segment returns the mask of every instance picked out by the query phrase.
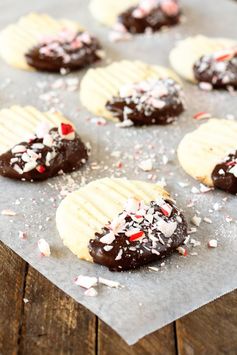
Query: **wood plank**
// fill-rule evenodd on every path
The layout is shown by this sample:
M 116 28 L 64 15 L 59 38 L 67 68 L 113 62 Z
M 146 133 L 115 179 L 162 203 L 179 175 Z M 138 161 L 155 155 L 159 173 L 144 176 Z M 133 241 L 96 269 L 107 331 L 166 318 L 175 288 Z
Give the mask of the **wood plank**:
M 204 354 L 219 355 L 224 354 L 233 355 L 237 355 L 237 290 L 236 290 L 199 309 L 184 317 L 176 322 L 177 339 L 178 351 L 179 355 L 195 355 Z
M 28 272 L 26 279 L 25 297 L 30 301 L 25 304 L 23 318 L 22 331 L 22 335 L 20 343 L 20 354 L 28 355 L 41 354 L 59 355 L 60 354 L 79 354 L 94 355 L 96 347 L 96 317 L 90 312 L 76 302 L 55 286 L 30 266 Z
M 175 341 L 174 326 L 175 325 L 171 324 L 147 336 L 134 345 L 133 346 L 129 346 L 124 342 L 120 336 L 115 333 L 112 329 L 103 322 L 99 320 L 98 329 L 98 355 L 139 355 L 172 355 L 176 354 L 175 345 Z
M 18 337 L 23 306 L 22 302 L 24 285 L 26 263 L 17 255 L 1 242 L 0 243 L 0 290 L 1 294 L 0 311 L 1 316 L 0 319 L 0 354 L 17 354 L 18 348 Z

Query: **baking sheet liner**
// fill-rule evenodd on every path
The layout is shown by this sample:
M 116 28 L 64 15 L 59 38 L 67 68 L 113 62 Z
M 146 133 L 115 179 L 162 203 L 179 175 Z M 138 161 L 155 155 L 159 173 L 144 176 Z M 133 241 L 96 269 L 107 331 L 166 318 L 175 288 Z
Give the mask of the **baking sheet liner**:
M 225 92 L 202 92 L 196 87 L 185 83 L 187 109 L 175 124 L 166 127 L 154 126 L 140 128 L 120 129 L 110 122 L 105 126 L 99 126 L 89 120 L 90 114 L 82 108 L 78 100 L 78 92 L 72 91 L 72 86 L 66 79 L 75 78 L 80 79 L 85 72 L 78 72 L 62 78 L 63 84 L 58 83 L 59 89 L 51 90 L 60 76 L 41 73 L 29 73 L 8 67 L 1 60 L 0 69 L 0 108 L 16 104 L 31 104 L 42 110 L 52 107 L 60 108 L 65 115 L 74 122 L 82 138 L 91 143 L 92 151 L 89 164 L 81 171 L 73 174 L 55 178 L 42 183 L 22 183 L 0 178 L 0 210 L 9 209 L 16 211 L 16 216 L 0 216 L 0 239 L 61 289 L 92 311 L 119 333 L 128 344 L 133 344 L 145 335 L 158 329 L 222 295 L 235 289 L 237 285 L 236 263 L 237 257 L 237 223 L 236 218 L 237 198 L 218 191 L 199 194 L 191 193 L 192 186 L 199 188 L 199 184 L 187 176 L 178 164 L 175 152 L 178 143 L 183 135 L 200 124 L 191 118 L 193 114 L 202 111 L 208 111 L 218 118 L 236 114 L 237 110 L 237 97 Z M 199 247 L 189 248 L 189 256 L 183 257 L 176 254 L 167 260 L 164 266 L 157 265 L 160 271 L 152 271 L 146 267 L 133 272 L 119 273 L 112 273 L 105 268 L 79 260 L 62 244 L 55 226 L 55 210 L 65 194 L 94 179 L 107 176 L 123 176 L 147 181 L 151 173 L 155 181 L 165 178 L 169 190 L 183 209 L 188 221 L 199 211 L 202 218 L 207 217 L 212 220 L 212 224 L 202 222 L 197 233 L 191 236 L 202 243 Z M 116 44 L 108 42 L 108 30 L 94 21 L 87 8 L 88 1 L 76 0 L 41 2 L 2 0 L 0 4 L 0 24 L 1 28 L 30 11 L 46 12 L 56 17 L 66 17 L 77 20 L 100 38 L 107 53 L 107 61 L 125 58 L 130 59 L 140 59 L 153 64 L 168 65 L 168 54 L 177 39 L 198 33 L 213 36 L 237 37 L 237 4 L 229 0 L 219 0 L 217 5 L 215 0 L 205 1 L 205 6 L 198 0 L 183 0 L 183 10 L 187 19 L 185 23 L 166 32 L 149 37 L 139 36 L 130 41 Z M 74 278 L 80 274 L 91 276 L 100 276 L 120 282 L 125 287 L 117 289 L 99 286 L 97 297 L 85 297 L 83 289 L 73 283 Z M 52 252 L 51 257 L 40 257 L 36 242 L 40 238 L 45 238 L 50 244 Z M 143 172 L 138 167 L 138 162 L 151 157 L 154 162 L 153 172 Z M 218 239 L 219 244 L 217 249 L 207 249 L 207 241 L 213 238 Z M 19 240 L 18 231 L 26 231 L 28 240 Z M 210 212 L 216 202 L 223 208 L 219 211 Z M 119 160 L 123 163 L 122 169 L 115 168 Z M 179 182 L 185 182 L 189 186 L 181 187 Z M 168 163 L 164 164 L 164 154 L 168 159 Z M 194 207 L 190 207 L 190 200 L 194 201 Z

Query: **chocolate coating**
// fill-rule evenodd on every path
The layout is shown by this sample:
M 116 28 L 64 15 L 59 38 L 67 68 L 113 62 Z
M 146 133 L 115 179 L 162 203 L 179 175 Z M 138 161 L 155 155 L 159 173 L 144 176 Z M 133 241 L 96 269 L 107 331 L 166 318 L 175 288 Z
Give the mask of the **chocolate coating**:
M 211 55 L 202 56 L 194 65 L 193 69 L 195 78 L 199 82 L 206 82 L 212 84 L 213 88 L 220 89 L 228 89 L 228 87 L 232 87 L 237 89 L 237 52 L 233 57 L 228 60 L 219 61 L 215 59 L 215 56 Z
M 87 149 L 76 132 L 75 139 L 71 140 L 61 139 L 58 133 L 58 128 L 53 128 L 48 132 L 54 135 L 55 143 L 52 148 L 42 144 L 43 139 L 44 138 L 35 138 L 27 142 L 22 142 L 17 146 L 23 146 L 28 150 L 32 151 L 38 155 L 37 161 L 37 167 L 43 166 L 45 170 L 44 172 L 40 172 L 35 168 L 27 172 L 20 173 L 14 168 L 16 164 L 22 171 L 26 163 L 26 162 L 22 160 L 22 153 L 18 154 L 13 154 L 11 149 L 0 156 L 0 175 L 13 179 L 23 179 L 29 181 L 35 180 L 41 181 L 52 177 L 58 174 L 59 171 L 67 172 L 71 172 L 80 168 L 85 163 L 88 158 Z M 51 159 L 47 165 L 47 154 L 49 153 L 53 154 Z M 40 149 L 34 148 L 34 144 L 41 144 L 44 146 Z
M 147 29 L 151 29 L 153 32 L 158 31 L 165 26 L 173 26 L 179 23 L 180 17 L 180 10 L 174 15 L 169 15 L 163 11 L 160 5 L 156 6 L 149 14 L 141 18 L 133 17 L 133 13 L 136 7 L 132 7 L 120 14 L 118 18 L 118 22 L 123 24 L 127 31 L 134 34 L 139 33 L 144 33 Z
M 183 96 L 180 86 L 176 82 L 171 79 L 162 79 L 155 82 L 158 84 L 163 86 L 165 90 L 164 95 L 152 96 L 152 89 L 150 91 L 135 90 L 133 94 L 126 97 L 116 96 L 106 103 L 106 108 L 112 112 L 113 116 L 117 118 L 121 121 L 130 120 L 137 126 L 142 125 L 160 124 L 163 125 L 171 123 L 184 111 Z
M 60 72 L 61 69 L 65 69 L 69 71 L 77 70 L 85 67 L 101 59 L 98 51 L 101 47 L 97 39 L 93 37 L 87 37 L 90 39 L 85 42 L 80 39 L 84 32 L 78 32 L 73 36 L 69 36 L 68 41 L 66 38 L 63 40 L 55 38 L 50 41 L 40 43 L 36 46 L 30 49 L 25 55 L 26 60 L 28 64 L 38 70 L 43 71 L 56 72 Z
M 168 238 L 160 231 L 154 223 L 144 222 L 140 224 L 145 236 L 142 240 L 137 240 L 131 241 L 124 232 L 118 234 L 113 242 L 108 246 L 112 246 L 112 249 L 107 251 L 104 248 L 106 245 L 99 240 L 110 231 L 108 227 L 104 227 L 101 233 L 95 233 L 95 239 L 91 239 L 89 243 L 89 250 L 94 262 L 106 266 L 112 271 L 120 271 L 134 269 L 151 262 L 159 260 L 171 254 L 176 248 L 182 244 L 187 234 L 187 225 L 183 215 L 180 213 L 175 205 L 169 201 L 165 201 L 173 208 L 170 216 L 168 217 L 164 216 L 159 206 L 153 201 L 149 204 L 149 208 L 153 208 L 165 222 L 177 222 L 177 226 L 173 234 Z M 125 219 L 127 223 L 133 223 L 132 217 L 128 215 Z M 122 249 L 122 255 L 118 256 Z
M 221 163 L 216 165 L 212 173 L 212 179 L 215 187 L 222 190 L 226 191 L 232 194 L 237 194 L 237 167 L 236 169 L 237 163 L 237 151 L 233 154 L 229 154 L 225 161 Z M 235 168 L 235 175 L 234 172 L 234 166 Z

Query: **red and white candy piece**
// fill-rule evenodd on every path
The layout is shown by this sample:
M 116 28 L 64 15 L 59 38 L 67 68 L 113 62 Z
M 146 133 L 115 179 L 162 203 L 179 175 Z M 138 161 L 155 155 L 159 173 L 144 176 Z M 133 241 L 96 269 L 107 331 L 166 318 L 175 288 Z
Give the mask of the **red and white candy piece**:
M 41 165 L 38 165 L 36 168 L 37 171 L 42 174 L 43 173 L 44 173 L 46 169 L 45 166 Z
M 130 241 L 134 241 L 139 240 L 139 239 L 144 237 L 144 232 L 142 231 L 138 231 L 138 232 L 131 234 L 129 238 Z
M 207 119 L 211 118 L 211 114 L 207 112 L 203 111 L 199 112 L 194 115 L 193 114 L 193 118 L 199 120 L 203 119 Z
M 232 48 L 230 49 L 224 49 L 220 51 L 218 51 L 215 55 L 214 53 L 214 57 L 215 61 L 220 62 L 227 61 L 231 60 L 236 53 L 236 49 Z
M 68 140 L 74 140 L 75 138 L 75 131 L 72 125 L 71 124 L 61 123 L 59 127 L 59 133 L 62 138 Z
M 165 216 L 170 217 L 170 216 L 172 212 L 172 208 L 168 203 L 164 203 L 160 208 L 162 212 Z
M 184 256 L 187 256 L 188 254 L 187 249 L 184 248 L 180 246 L 181 247 L 179 247 L 176 249 L 179 253 L 180 254 Z

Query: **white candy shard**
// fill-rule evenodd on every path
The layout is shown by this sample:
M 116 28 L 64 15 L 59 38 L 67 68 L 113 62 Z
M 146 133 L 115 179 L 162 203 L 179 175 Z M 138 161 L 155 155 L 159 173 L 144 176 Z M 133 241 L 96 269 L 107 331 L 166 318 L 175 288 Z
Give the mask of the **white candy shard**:
M 97 285 L 97 279 L 96 277 L 92 277 L 81 275 L 79 275 L 75 280 L 75 284 L 87 289 L 91 289 L 90 288 Z
M 121 286 L 121 284 L 119 282 L 107 279 L 100 277 L 99 277 L 98 281 L 99 283 L 107 286 L 113 288 L 117 288 Z
M 26 151 L 26 147 L 23 145 L 17 145 L 13 147 L 11 151 L 13 153 L 11 154 L 24 153 Z
M 157 225 L 158 230 L 162 232 L 163 235 L 167 238 L 171 237 L 175 231 L 177 227 L 177 222 L 168 222 L 164 221 L 162 218 L 158 220 Z
M 115 236 L 113 232 L 109 232 L 109 233 L 100 238 L 100 242 L 104 244 L 110 244 L 115 240 Z
M 85 297 L 86 296 L 93 297 L 97 296 L 98 293 L 95 288 L 92 287 L 88 289 L 84 292 Z
M 202 219 L 202 218 L 196 215 L 194 215 L 191 220 L 192 224 L 193 224 L 198 227 L 200 226 Z
M 218 245 L 218 243 L 216 239 L 211 239 L 210 241 L 209 239 L 208 246 L 208 247 L 212 248 L 216 248 Z
M 50 128 L 49 124 L 45 121 L 40 122 L 36 129 L 36 135 L 38 138 L 42 138 L 49 132 Z
M 143 170 L 144 171 L 151 171 L 153 167 L 153 164 L 151 159 L 146 159 L 148 160 L 141 161 L 139 165 L 139 168 Z
M 51 254 L 50 247 L 48 243 L 45 239 L 41 238 L 42 239 L 38 240 L 38 247 L 40 251 L 43 256 L 50 256 Z

